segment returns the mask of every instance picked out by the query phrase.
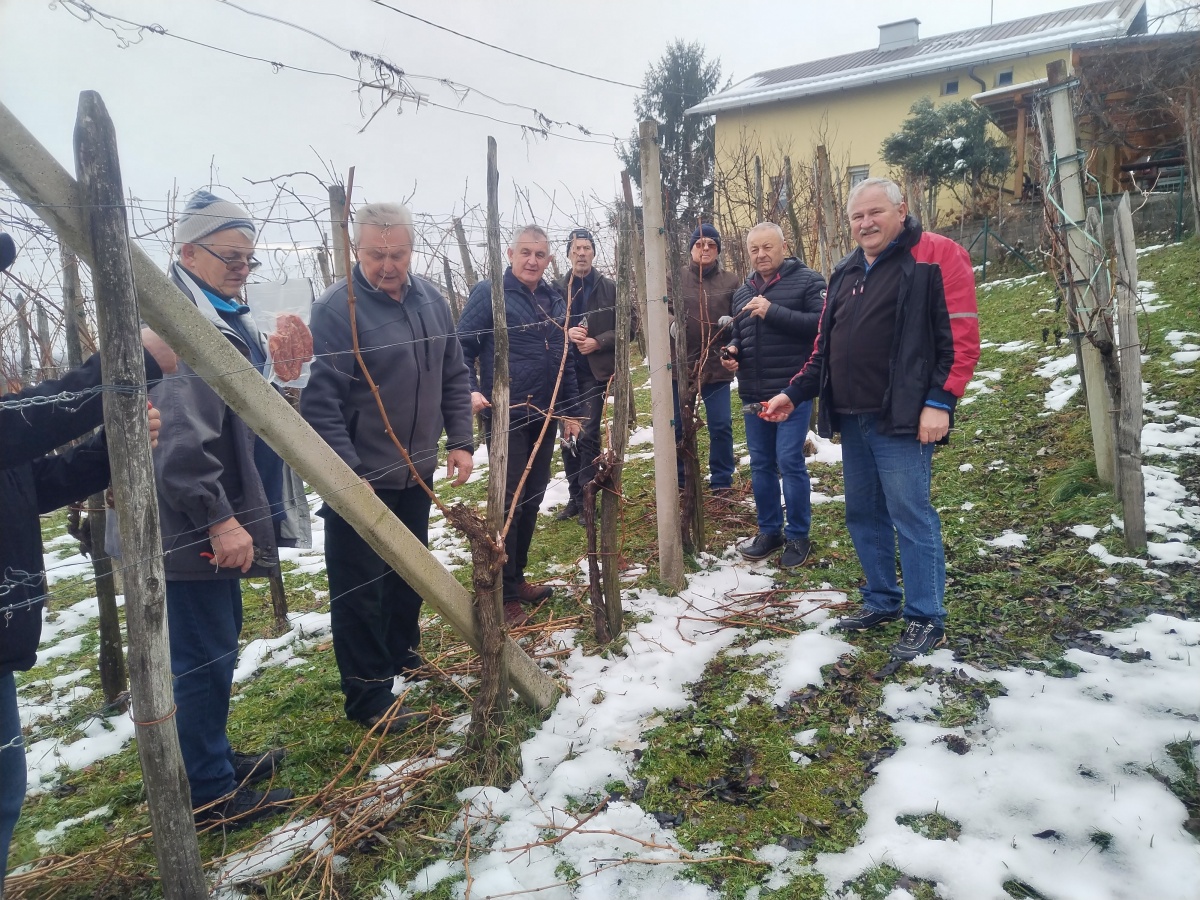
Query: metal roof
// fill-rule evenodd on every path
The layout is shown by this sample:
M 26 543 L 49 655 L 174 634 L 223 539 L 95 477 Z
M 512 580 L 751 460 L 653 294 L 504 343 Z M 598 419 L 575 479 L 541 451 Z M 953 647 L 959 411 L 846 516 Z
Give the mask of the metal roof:
M 1086 5 L 919 40 L 910 46 L 881 51 L 874 49 L 817 60 L 757 73 L 687 110 L 688 114 L 704 114 L 830 92 L 934 72 L 1034 54 L 1082 41 L 1122 37 L 1136 26 L 1145 27 L 1145 0 L 1104 0 Z

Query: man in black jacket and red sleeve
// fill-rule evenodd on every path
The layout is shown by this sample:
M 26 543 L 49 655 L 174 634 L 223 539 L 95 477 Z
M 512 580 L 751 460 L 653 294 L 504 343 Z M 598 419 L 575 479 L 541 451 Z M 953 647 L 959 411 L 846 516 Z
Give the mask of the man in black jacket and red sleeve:
M 808 359 L 817 331 L 825 285 L 823 277 L 789 254 L 781 228 L 773 222 L 762 222 L 749 230 L 746 240 L 749 260 L 755 271 L 733 296 L 734 320 L 722 364 L 728 371 L 737 373 L 739 394 L 744 404 L 764 403 L 785 387 L 792 376 Z M 804 454 L 811 408 L 805 405 L 792 418 L 773 422 L 759 417 L 757 412 L 743 411 L 751 466 L 751 479 L 757 514 L 758 534 L 738 545 L 739 552 L 748 560 L 762 560 L 783 548 L 779 564 L 786 569 L 802 566 L 810 555 L 810 482 Z
M 819 396 L 819 434 L 841 432 L 847 525 L 866 578 L 861 611 L 839 621 L 842 630 L 866 630 L 904 617 L 906 628 L 892 651 L 894 658 L 908 660 L 930 651 L 944 641 L 945 564 L 939 517 L 930 500 L 933 446 L 947 441 L 955 406 L 971 378 L 980 353 L 974 277 L 968 253 L 950 239 L 926 232 L 910 217 L 899 186 L 887 179 L 866 179 L 851 190 L 847 206 L 853 236 L 859 247 L 837 265 L 832 275 L 816 347 L 809 362 L 768 406 L 763 418 L 783 422 L 796 406 Z M 897 581 L 895 558 L 898 543 L 903 590 Z

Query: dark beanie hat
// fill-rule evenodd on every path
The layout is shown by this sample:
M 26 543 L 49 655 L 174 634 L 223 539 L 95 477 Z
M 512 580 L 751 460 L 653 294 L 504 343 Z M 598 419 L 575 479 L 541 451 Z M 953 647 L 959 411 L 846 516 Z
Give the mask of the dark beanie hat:
M 6 233 L 0 232 L 0 272 L 7 270 L 16 258 L 16 248 L 15 243 L 11 236 Z
M 716 243 L 718 254 L 721 249 L 721 240 L 720 235 L 716 228 L 710 223 L 702 223 L 691 235 L 689 246 L 689 250 L 703 237 L 713 240 Z
M 594 253 L 596 249 L 594 238 L 590 230 L 583 228 L 576 228 L 569 233 L 567 241 L 567 250 L 569 252 L 575 240 L 578 239 L 587 240 L 591 245 Z

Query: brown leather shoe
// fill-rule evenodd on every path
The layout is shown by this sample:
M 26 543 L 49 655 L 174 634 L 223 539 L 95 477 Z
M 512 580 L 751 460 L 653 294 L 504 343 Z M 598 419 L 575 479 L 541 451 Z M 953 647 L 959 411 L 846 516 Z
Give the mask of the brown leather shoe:
M 517 598 L 521 603 L 532 604 L 538 604 L 551 598 L 553 591 L 551 587 L 547 585 L 536 585 L 522 580 L 518 585 L 516 590 Z
M 511 628 L 516 628 L 520 627 L 528 622 L 530 617 L 524 610 L 519 601 L 508 601 L 504 603 L 504 616 L 507 626 Z

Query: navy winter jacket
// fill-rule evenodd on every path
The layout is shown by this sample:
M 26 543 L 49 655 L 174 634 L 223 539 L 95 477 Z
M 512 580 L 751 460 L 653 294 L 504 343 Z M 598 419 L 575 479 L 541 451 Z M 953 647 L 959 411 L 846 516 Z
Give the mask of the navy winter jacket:
M 504 273 L 504 296 L 509 345 L 510 399 L 513 426 L 549 410 L 564 351 L 566 302 L 560 293 L 543 280 L 537 287 L 537 297 L 514 276 L 509 266 Z M 494 361 L 494 333 L 490 280 L 479 281 L 472 291 L 458 323 L 457 331 L 470 376 L 471 390 L 480 392 L 491 401 Z M 556 414 L 574 415 L 577 386 L 575 367 L 568 358 L 554 407 Z M 475 370 L 476 360 L 479 365 L 478 379 Z
M 0 619 L 0 674 L 33 667 L 41 630 L 45 586 L 42 537 L 39 516 L 102 490 L 109 482 L 109 461 L 103 431 L 76 447 L 58 455 L 47 455 L 56 448 L 84 435 L 102 423 L 102 397 L 97 393 L 78 401 L 0 410 Z M 101 385 L 100 360 L 98 354 L 60 379 L 45 382 L 4 399 L 8 401 L 29 397 L 48 397 L 64 392 L 81 392 Z M 147 379 L 155 382 L 163 374 L 148 352 L 145 356 Z
M 793 257 L 785 259 L 776 275 L 766 285 L 756 272 L 733 295 L 733 310 L 735 317 L 730 344 L 738 348 L 738 392 L 743 402 L 765 402 L 783 390 L 812 353 L 824 300 L 825 282 L 822 276 Z M 764 319 L 743 312 L 749 302 L 761 294 L 772 303 Z

